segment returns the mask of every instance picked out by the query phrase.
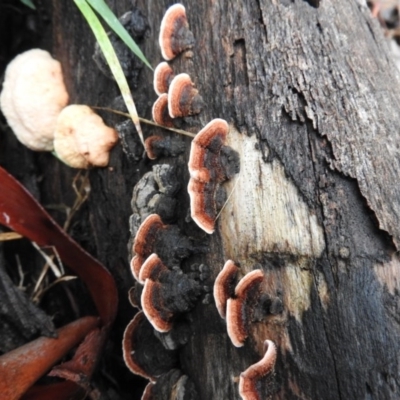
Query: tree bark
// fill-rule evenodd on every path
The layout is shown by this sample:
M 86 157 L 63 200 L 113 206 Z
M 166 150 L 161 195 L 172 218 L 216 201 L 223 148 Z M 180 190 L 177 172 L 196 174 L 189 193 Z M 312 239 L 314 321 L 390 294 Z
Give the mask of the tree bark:
M 210 286 L 228 258 L 239 263 L 243 274 L 261 267 L 267 277 L 268 295 L 282 302 L 282 310 L 252 324 L 251 333 L 243 348 L 235 348 L 227 336 L 225 323 L 219 316 L 213 303 L 199 303 L 190 314 L 191 334 L 189 341 L 180 351 L 180 368 L 193 381 L 201 400 L 239 399 L 237 380 L 239 374 L 262 357 L 264 339 L 272 339 L 279 349 L 273 384 L 264 395 L 276 399 L 398 399 L 400 394 L 399 368 L 400 340 L 399 298 L 400 192 L 396 177 L 400 166 L 399 145 L 399 74 L 391 59 L 382 32 L 362 0 L 311 1 L 301 0 L 251 0 L 239 2 L 201 0 L 185 4 L 190 27 L 197 41 L 190 57 L 186 52 L 171 63 L 175 73 L 186 72 L 191 76 L 206 104 L 200 116 L 184 120 L 183 128 L 196 132 L 213 118 L 225 118 L 230 125 L 228 144 L 240 154 L 240 174 L 223 186 L 229 196 L 212 236 L 203 234 L 186 218 L 190 200 L 186 191 L 189 174 L 186 167 L 191 141 L 185 137 L 186 151 L 180 157 L 136 161 L 125 154 L 119 145 L 113 150 L 109 168 L 90 170 L 91 195 L 87 209 L 92 238 L 87 238 L 88 245 L 111 271 L 117 281 L 120 297 L 120 308 L 112 344 L 117 350 L 124 328 L 134 313 L 126 298 L 133 281 L 128 267 L 129 214 L 133 186 L 153 165 L 161 163 L 176 165 L 181 173 L 177 223 L 183 232 L 209 247 L 208 254 L 192 256 L 186 264 L 205 263 L 211 268 Z M 93 60 L 94 38 L 73 2 L 54 2 L 52 12 L 53 54 L 62 64 L 72 102 L 109 107 L 118 93 L 114 83 L 99 73 Z M 147 16 L 149 28 L 139 44 L 154 67 L 162 60 L 157 40 L 161 18 L 171 1 L 137 0 L 132 3 Z M 61 183 L 71 175 L 47 156 L 36 158 L 37 171 L 45 177 L 41 187 L 42 199 L 54 202 L 62 197 Z M 139 115 L 150 119 L 152 105 L 156 97 L 152 87 L 152 71 L 138 67 L 138 76 L 130 82 Z M 120 383 L 122 396 L 129 391 L 128 384 L 136 385 L 121 368 L 110 372 Z M 115 13 L 121 15 L 131 8 L 130 1 L 109 1 Z M 145 137 L 165 131 L 143 125 Z M 103 113 L 109 125 L 121 122 L 121 118 Z M 44 170 L 49 161 L 52 168 Z

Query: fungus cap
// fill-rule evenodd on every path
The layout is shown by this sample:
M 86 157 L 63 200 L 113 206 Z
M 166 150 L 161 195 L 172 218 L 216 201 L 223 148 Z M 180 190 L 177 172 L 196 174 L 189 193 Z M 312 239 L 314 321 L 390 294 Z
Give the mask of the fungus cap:
M 208 234 L 212 234 L 215 230 L 216 208 L 214 198 L 216 188 L 216 184 L 212 182 L 204 183 L 192 178 L 190 178 L 188 186 L 188 190 L 190 201 L 191 216 L 198 226 Z
M 234 288 L 239 270 L 239 269 L 232 260 L 228 260 L 224 265 L 223 269 L 219 273 L 215 281 L 213 289 L 213 293 L 216 306 L 221 318 L 225 319 L 226 315 L 226 305 L 229 298 L 233 297 L 234 293 Z
M 160 136 L 156 135 L 153 135 L 145 139 L 144 146 L 147 157 L 151 160 L 154 160 L 158 158 L 158 155 L 156 151 L 154 151 L 154 144 L 163 140 L 164 139 Z
M 173 315 L 170 311 L 166 310 L 162 302 L 161 289 L 162 284 L 159 282 L 155 282 L 149 279 L 146 279 L 142 293 L 141 300 L 143 311 L 146 316 L 148 320 L 157 331 L 162 332 L 167 332 L 172 329 L 172 324 L 171 320 Z
M 47 50 L 33 49 L 19 55 L 10 62 L 6 69 L 2 92 L 0 96 L 0 107 L 10 126 L 21 143 L 33 150 L 40 151 L 53 151 L 53 143 L 54 131 L 59 113 L 68 104 L 68 94 L 65 87 L 60 63 L 51 57 Z
M 148 374 L 136 361 L 134 356 L 135 352 L 135 347 L 134 338 L 135 332 L 139 326 L 146 317 L 142 311 L 137 313 L 130 323 L 127 326 L 124 332 L 122 344 L 123 354 L 123 358 L 127 367 L 128 367 L 133 374 L 139 375 L 153 382 L 155 381 L 155 377 Z
M 74 168 L 88 168 L 92 166 L 104 167 L 108 165 L 109 159 L 109 152 L 118 140 L 118 136 L 115 130 L 105 125 L 101 117 L 94 112 L 91 108 L 85 105 L 70 105 L 62 110 L 58 118 L 54 136 L 54 149 L 58 157 L 66 164 Z
M 172 69 L 167 62 L 162 62 L 158 64 L 154 71 L 154 77 L 153 84 L 155 92 L 159 95 L 167 93 L 171 82 L 174 77 L 174 73 Z
M 154 243 L 157 237 L 157 233 L 162 229 L 166 227 L 161 220 L 160 216 L 157 214 L 150 214 L 141 224 L 137 232 L 136 233 L 135 240 L 133 244 L 133 250 L 141 263 L 142 263 L 153 253 L 153 249 Z M 139 276 L 140 267 L 136 275 Z
M 172 127 L 174 126 L 173 121 L 169 114 L 168 107 L 168 95 L 165 93 L 160 95 L 153 105 L 152 110 L 152 115 L 153 119 L 157 124 L 168 127 Z
M 164 271 L 168 271 L 168 269 L 157 255 L 158 254 L 152 253 L 146 260 L 142 265 L 140 269 L 139 276 L 139 283 L 145 284 L 146 279 L 150 279 L 154 281 L 158 280 L 160 274 Z
M 193 47 L 194 42 L 194 38 L 192 33 L 189 29 L 188 21 L 187 20 L 185 7 L 181 4 L 177 3 L 168 8 L 162 20 L 160 28 L 159 43 L 162 55 L 165 60 L 171 60 L 183 51 Z
M 235 294 L 236 298 L 227 300 L 226 312 L 227 330 L 229 336 L 234 346 L 239 347 L 243 346 L 245 341 L 248 336 L 249 326 L 252 319 L 254 310 L 253 309 L 260 295 L 260 286 L 264 278 L 264 273 L 260 270 L 255 270 L 245 275 L 241 280 L 240 280 L 235 289 Z
M 218 118 L 211 121 L 200 131 L 198 133 L 192 141 L 188 166 L 191 177 L 203 182 L 208 182 L 214 174 L 213 178 L 219 180 L 221 173 L 218 169 L 221 169 L 220 162 L 220 151 L 226 140 L 226 138 L 229 132 L 229 125 L 225 120 Z
M 171 118 L 183 117 L 200 113 L 203 106 L 203 99 L 198 93 L 198 91 L 195 87 L 189 75 L 185 73 L 180 74 L 175 76 L 171 82 L 168 94 L 168 106 L 169 114 Z
M 142 395 L 141 400 L 150 400 L 154 399 L 153 394 L 152 392 L 155 385 L 154 383 L 150 382 L 146 385 L 146 386 Z
M 260 393 L 257 386 L 257 381 L 273 372 L 277 356 L 277 349 L 275 344 L 270 340 L 266 340 L 264 343 L 265 353 L 264 357 L 258 362 L 250 366 L 250 367 L 240 374 L 239 383 L 239 393 L 243 400 L 263 400 L 265 397 L 265 393 Z

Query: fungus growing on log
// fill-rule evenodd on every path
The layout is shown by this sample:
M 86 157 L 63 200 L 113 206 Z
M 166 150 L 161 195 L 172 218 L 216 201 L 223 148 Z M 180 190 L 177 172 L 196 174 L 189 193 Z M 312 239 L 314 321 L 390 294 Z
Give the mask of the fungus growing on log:
M 146 386 L 142 395 L 141 400 L 150 400 L 154 399 L 152 391 L 155 384 L 151 382 L 149 382 Z
M 146 279 L 143 290 L 141 300 L 143 311 L 146 316 L 148 320 L 157 331 L 162 332 L 168 332 L 172 327 L 172 321 L 173 313 L 168 310 L 162 302 L 161 298 L 162 296 L 161 289 L 162 291 L 162 286 L 160 282 L 156 282 L 149 279 Z
M 189 75 L 185 73 L 175 76 L 170 85 L 168 95 L 168 106 L 169 114 L 171 118 L 183 117 L 198 114 L 200 113 L 203 107 L 203 100 L 194 85 Z
M 173 121 L 170 115 L 169 116 L 168 103 L 168 95 L 166 94 L 161 94 L 158 98 L 153 105 L 152 112 L 152 117 L 155 122 L 160 125 L 168 127 L 172 127 L 174 126 Z M 146 149 L 147 154 L 149 155 L 149 154 Z M 151 158 L 150 156 L 148 157 Z
M 180 138 L 174 137 L 164 136 L 164 137 L 153 135 L 146 139 L 144 144 L 147 155 L 149 159 L 153 160 L 158 158 L 162 156 L 169 157 L 175 157 L 180 154 L 184 152 L 185 148 L 185 144 Z
M 156 94 L 160 96 L 167 93 L 171 82 L 175 75 L 172 69 L 167 62 L 162 62 L 158 64 L 154 71 L 154 78 L 153 83 Z
M 250 367 L 240 374 L 239 385 L 239 394 L 243 400 L 262 400 L 266 398 L 266 394 L 260 388 L 260 380 L 273 372 L 277 356 L 277 349 L 275 344 L 270 340 L 266 340 L 264 343 L 265 355 L 260 361 L 250 366 Z
M 200 284 L 196 280 L 191 278 L 179 271 L 162 270 L 158 273 L 157 282 L 146 278 L 141 298 L 141 304 L 144 312 L 149 321 L 158 332 L 167 332 L 172 328 L 174 319 L 180 314 L 186 313 L 192 309 L 202 292 Z
M 240 280 L 235 289 L 235 298 L 231 298 L 227 300 L 226 310 L 227 332 L 234 346 L 239 347 L 243 346 L 249 332 L 249 326 L 253 318 L 255 308 L 260 295 L 260 286 L 264 279 L 264 273 L 260 270 L 255 270 L 245 275 L 241 280 Z
M 64 84 L 61 66 L 59 62 L 52 58 L 48 52 L 40 49 L 32 49 L 19 55 L 8 64 L 5 73 L 5 78 L 0 98 L 1 109 L 8 123 L 13 130 L 19 141 L 32 150 L 41 151 L 49 151 L 53 150 L 54 131 L 58 115 L 67 104 L 69 97 Z
M 188 189 L 191 205 L 191 215 L 196 224 L 206 232 L 210 234 L 214 233 L 215 220 L 217 215 L 216 194 L 220 184 L 233 174 L 226 169 L 232 168 L 221 157 L 221 149 L 228 149 L 224 144 L 229 131 L 229 127 L 226 121 L 221 119 L 214 119 L 205 126 L 196 136 L 192 141 L 189 161 L 188 166 L 191 178 L 189 182 Z M 230 157 L 234 159 L 234 164 L 238 164 L 238 158 L 231 149 L 230 152 Z M 238 165 L 234 165 L 234 171 L 238 170 Z
M 127 326 L 124 333 L 122 345 L 123 347 L 123 358 L 128 368 L 135 374 L 146 378 L 154 382 L 158 376 L 166 373 L 178 364 L 177 352 L 165 349 L 161 343 L 154 334 L 153 328 L 146 319 L 143 312 L 138 312 L 133 319 Z
M 133 246 L 133 250 L 136 255 L 131 259 L 131 270 L 136 280 L 139 280 L 140 271 L 143 264 L 152 253 L 156 253 L 165 265 L 169 268 L 180 265 L 181 260 L 186 258 L 193 253 L 198 252 L 203 252 L 205 249 L 204 245 L 194 245 L 190 239 L 181 233 L 177 225 L 164 225 L 159 215 L 155 214 L 150 214 L 143 222 L 138 229 Z
M 140 269 L 145 261 L 153 252 L 154 243 L 155 243 L 158 232 L 166 228 L 158 214 L 151 214 L 146 218 L 140 226 L 137 232 L 133 246 L 133 250 L 136 254 L 131 261 L 131 270 L 134 277 L 139 282 L 139 277 Z
M 199 400 L 198 394 L 193 383 L 188 376 L 183 374 L 179 369 L 173 369 L 162 376 L 154 384 L 150 383 L 147 385 L 143 394 L 141 400 L 167 399 L 172 400 Z
M 237 280 L 239 269 L 232 260 L 228 260 L 225 264 L 223 268 L 218 275 L 215 281 L 214 286 L 213 292 L 216 306 L 221 318 L 225 319 L 226 315 L 226 307 L 228 299 L 234 297 L 235 293 L 235 287 Z
M 168 8 L 162 20 L 160 28 L 159 43 L 162 55 L 165 60 L 171 60 L 184 51 L 193 47 L 194 43 L 194 38 L 192 33 L 189 29 L 189 25 L 187 20 L 185 8 L 182 4 L 176 4 Z
M 150 279 L 154 281 L 158 280 L 162 272 L 168 271 L 168 268 L 163 264 L 161 260 L 157 255 L 158 254 L 152 253 L 146 260 L 143 264 L 141 268 L 139 273 L 139 277 L 138 282 L 144 284 L 146 279 Z
M 105 125 L 101 117 L 94 112 L 91 108 L 85 105 L 70 105 L 62 110 L 58 117 L 54 135 L 54 149 L 58 158 L 68 165 L 74 168 L 88 168 L 92 166 L 104 167 L 108 165 L 109 159 L 109 153 L 118 140 L 118 135 L 114 129 Z

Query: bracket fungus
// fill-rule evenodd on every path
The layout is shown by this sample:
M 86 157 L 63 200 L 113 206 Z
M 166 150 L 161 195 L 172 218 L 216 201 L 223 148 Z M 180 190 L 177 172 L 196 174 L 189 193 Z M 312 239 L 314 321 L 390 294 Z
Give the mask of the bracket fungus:
M 166 349 L 155 335 L 152 327 L 146 319 L 143 312 L 138 312 L 133 319 L 128 325 L 125 330 L 122 344 L 124 360 L 127 366 L 134 374 L 139 375 L 152 381 L 156 381 L 157 377 L 166 373 L 177 365 L 178 361 L 176 352 Z
M 177 3 L 168 8 L 161 22 L 159 38 L 159 43 L 162 55 L 165 60 L 171 60 L 176 57 L 180 53 L 193 47 L 194 43 L 194 38 L 192 33 L 189 29 L 189 25 L 187 20 L 185 7 L 181 4 Z
M 154 78 L 153 83 L 156 94 L 160 96 L 167 93 L 171 82 L 175 75 L 172 69 L 167 62 L 162 62 L 158 64 L 154 71 Z
M 135 240 L 133 246 L 133 251 L 137 254 L 132 258 L 131 265 L 131 270 L 134 277 L 139 282 L 139 276 L 140 270 L 142 266 L 145 261 L 153 252 L 154 243 L 155 243 L 158 232 L 166 228 L 158 214 L 151 214 L 146 218 L 140 226 L 136 234 Z
M 229 131 L 229 127 L 226 121 L 222 119 L 214 119 L 205 126 L 196 136 L 192 141 L 189 161 L 188 166 L 191 178 L 189 182 L 188 189 L 190 199 L 192 219 L 207 233 L 212 234 L 214 231 L 215 220 L 217 215 L 215 196 L 220 183 L 228 178 L 221 161 L 221 149 L 225 143 L 226 137 Z
M 218 275 L 215 281 L 213 290 L 214 298 L 216 306 L 221 318 L 225 319 L 226 315 L 226 307 L 228 299 L 234 297 L 235 287 L 237 280 L 239 269 L 232 260 L 228 260 L 225 264 L 223 268 Z
M 265 353 L 264 357 L 258 362 L 252 365 L 240 374 L 239 383 L 239 394 L 243 400 L 262 400 L 266 398 L 266 393 L 261 389 L 260 380 L 273 372 L 277 356 L 277 349 L 275 344 L 270 340 L 266 340 L 264 343 Z
M 65 87 L 60 63 L 51 57 L 47 50 L 33 49 L 19 55 L 9 63 L 6 69 L 2 92 L 0 98 L 0 105 L 3 113 L 19 141 L 32 150 L 41 151 L 53 151 L 53 139 L 57 118 L 62 109 L 67 105 L 69 96 Z
M 149 321 L 158 332 L 168 332 L 172 327 L 177 315 L 185 313 L 192 309 L 202 292 L 199 282 L 189 277 L 181 271 L 158 270 L 157 280 L 153 281 L 152 279 L 146 278 L 141 298 L 141 304 L 144 312 Z
M 147 278 L 155 281 L 159 279 L 161 273 L 169 270 L 163 263 L 156 253 L 152 253 L 146 260 L 143 264 L 140 270 L 138 280 L 139 283 L 144 284 Z
M 184 152 L 185 148 L 184 142 L 178 137 L 174 137 L 164 136 L 164 137 L 153 135 L 146 139 L 144 144 L 147 155 L 149 159 L 153 160 L 158 158 L 162 156 L 169 157 L 175 157 L 180 154 Z
M 185 73 L 180 74 L 175 76 L 171 82 L 168 94 L 168 108 L 170 117 L 173 118 L 189 116 L 199 114 L 203 107 L 204 102 L 198 91 L 195 87 L 189 75 Z
M 205 251 L 205 247 L 201 245 L 195 246 L 190 239 L 181 233 L 177 225 L 164 225 L 159 215 L 155 214 L 150 214 L 143 222 L 138 229 L 133 246 L 133 251 L 136 255 L 132 258 L 131 265 L 131 269 L 134 277 L 138 282 L 141 269 L 144 263 L 152 253 L 156 253 L 166 266 L 171 269 L 175 266 L 179 266 L 182 259 L 189 257 L 192 253 Z
M 114 129 L 105 125 L 101 117 L 94 112 L 91 108 L 85 105 L 70 105 L 62 110 L 58 117 L 54 135 L 54 149 L 58 157 L 66 164 L 74 168 L 88 168 L 92 166 L 104 167 L 108 165 L 109 159 L 109 152 L 116 143 L 118 139 L 118 135 Z
M 168 95 L 165 93 L 160 95 L 153 105 L 152 112 L 152 117 L 155 122 L 160 125 L 168 127 L 172 127 L 174 126 L 173 121 L 170 115 L 169 116 L 168 105 Z
M 260 270 L 255 270 L 245 275 L 241 280 L 240 280 L 235 289 L 235 298 L 231 298 L 227 300 L 226 310 L 227 332 L 234 346 L 239 347 L 243 346 L 246 339 L 249 333 L 249 326 L 253 318 L 255 308 L 260 295 L 260 286 L 264 279 L 264 273 Z
M 187 375 L 184 375 L 179 369 L 173 369 L 160 377 L 156 383 L 149 383 L 146 387 L 141 399 L 142 400 L 154 400 L 158 399 L 181 400 L 198 400 L 199 398 L 194 384 Z

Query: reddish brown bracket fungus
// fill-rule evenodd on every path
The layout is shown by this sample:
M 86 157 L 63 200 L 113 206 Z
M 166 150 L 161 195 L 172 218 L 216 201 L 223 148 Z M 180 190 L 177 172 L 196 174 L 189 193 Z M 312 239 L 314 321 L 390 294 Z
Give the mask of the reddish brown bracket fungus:
M 140 226 L 137 232 L 133 246 L 133 250 L 136 254 L 131 261 L 131 270 L 135 279 L 139 280 L 140 269 L 143 263 L 153 252 L 153 248 L 158 232 L 166 227 L 158 214 L 151 214 L 146 218 Z
M 168 127 L 173 127 L 174 125 L 172 119 L 169 114 L 168 107 L 168 95 L 166 94 L 161 94 L 157 100 L 155 102 L 152 109 L 152 115 L 153 119 L 157 124 Z M 149 158 L 151 158 L 150 155 Z
M 167 267 L 180 265 L 181 260 L 196 252 L 204 252 L 206 249 L 204 245 L 196 245 L 186 236 L 181 233 L 177 225 L 164 225 L 159 215 L 155 214 L 150 214 L 143 222 L 138 229 L 133 246 L 133 250 L 136 254 L 131 261 L 131 267 L 133 275 L 137 281 L 139 278 L 140 270 L 144 262 L 152 253 L 156 253 Z
M 234 297 L 235 289 L 236 282 L 239 269 L 232 260 L 228 260 L 225 264 L 223 268 L 218 275 L 215 281 L 214 286 L 213 292 L 216 305 L 218 311 L 221 317 L 225 320 L 226 314 L 226 305 L 228 299 Z
M 155 378 L 143 370 L 137 363 L 134 357 L 135 352 L 134 347 L 135 344 L 132 338 L 134 334 L 140 323 L 144 320 L 144 316 L 143 312 L 138 312 L 133 319 L 127 326 L 124 332 L 123 340 L 122 344 L 123 352 L 123 356 L 125 363 L 132 373 L 139 375 L 154 382 Z
M 162 62 L 154 69 L 154 89 L 156 93 L 160 96 L 167 93 L 171 82 L 175 75 L 172 69 L 167 62 Z
M 182 399 L 193 400 L 198 400 L 199 397 L 194 384 L 188 376 L 183 374 L 179 369 L 173 369 L 160 377 L 155 384 L 149 384 L 147 385 L 143 394 L 141 400 L 150 400 L 163 399 L 178 400 Z
M 172 327 L 175 319 L 177 315 L 190 311 L 194 306 L 202 291 L 200 283 L 196 280 L 179 270 L 170 270 L 161 268 L 157 274 L 157 282 L 146 278 L 141 297 L 141 301 L 142 309 L 149 321 L 158 332 L 168 332 Z
M 185 144 L 180 137 L 174 137 L 164 136 L 164 137 L 153 135 L 146 139 L 144 144 L 146 152 L 148 157 L 153 160 L 163 156 L 166 157 L 175 157 L 184 152 L 185 148 Z
M 152 391 L 155 385 L 154 383 L 150 382 L 151 383 L 147 384 L 142 395 L 141 400 L 150 400 L 154 399 Z
M 158 376 L 166 373 L 177 365 L 177 353 L 174 351 L 166 350 L 158 339 L 153 334 L 154 330 L 145 317 L 143 312 L 139 312 L 128 325 L 124 333 L 122 347 L 123 345 L 123 357 L 127 366 L 133 373 L 144 377 L 154 382 Z
M 172 321 L 173 313 L 168 310 L 162 302 L 162 292 L 161 294 L 162 284 L 159 282 L 155 282 L 149 279 L 146 279 L 143 290 L 141 298 L 141 302 L 144 313 L 149 321 L 156 330 L 160 332 L 168 332 L 172 327 Z
M 182 4 L 175 4 L 167 10 L 162 20 L 160 30 L 159 43 L 162 55 L 165 60 L 170 60 L 172 59 L 185 50 L 192 48 L 194 43 L 194 38 L 192 33 L 189 29 L 185 8 Z
M 243 400 L 262 400 L 266 398 L 266 393 L 261 392 L 259 382 L 262 378 L 272 373 L 274 368 L 277 356 L 277 349 L 275 344 L 270 340 L 266 340 L 264 343 L 265 353 L 264 357 L 258 362 L 250 366 L 250 367 L 240 374 L 239 385 L 239 394 Z
M 188 191 L 190 198 L 191 217 L 196 222 L 199 227 L 209 234 L 213 234 L 215 227 L 215 221 L 217 214 L 214 198 L 217 187 L 217 183 L 213 182 L 204 183 L 191 178 L 188 185 Z
M 260 270 L 255 270 L 245 275 L 245 276 L 240 280 L 235 289 L 235 294 L 236 298 L 231 298 L 227 300 L 226 314 L 227 328 L 228 335 L 235 347 L 242 347 L 249 333 L 249 326 L 253 318 L 254 309 L 260 296 L 260 286 L 264 278 L 264 273 Z
M 203 100 L 194 85 L 189 75 L 185 73 L 183 73 L 174 77 L 170 85 L 168 95 L 168 106 L 169 114 L 171 118 L 183 117 L 200 113 L 203 107 Z
M 23 144 L 33 150 L 42 151 L 51 151 L 53 147 L 54 130 L 56 125 L 57 118 L 61 110 L 67 105 L 69 97 L 64 84 L 61 66 L 59 62 L 52 58 L 48 52 L 40 49 L 32 49 L 17 56 L 6 68 L 3 88 L 0 98 L 0 105 L 3 113 L 18 139 Z
M 196 136 L 192 141 L 189 161 L 188 165 L 191 178 L 189 182 L 188 190 L 191 201 L 191 215 L 194 221 L 206 232 L 210 234 L 214 232 L 215 219 L 217 214 L 215 199 L 216 191 L 220 183 L 226 179 L 226 174 L 222 165 L 220 157 L 220 152 L 229 131 L 229 127 L 226 121 L 221 119 L 214 119 L 205 126 Z
M 143 284 L 145 283 L 146 279 L 150 279 L 154 281 L 158 280 L 160 276 L 161 272 L 169 271 L 167 267 L 163 263 L 156 253 L 152 253 L 146 260 L 143 264 L 140 270 L 139 277 L 139 282 Z
M 163 137 L 154 135 L 149 137 L 145 140 L 144 145 L 147 156 L 150 160 L 154 160 L 158 158 L 158 156 L 154 150 L 154 144 L 163 140 Z
M 191 177 L 202 182 L 209 182 L 211 179 L 219 181 L 224 177 L 220 160 L 220 152 L 223 145 L 229 132 L 229 125 L 224 119 L 214 119 L 207 124 L 196 136 L 192 141 L 189 161 L 188 166 Z

